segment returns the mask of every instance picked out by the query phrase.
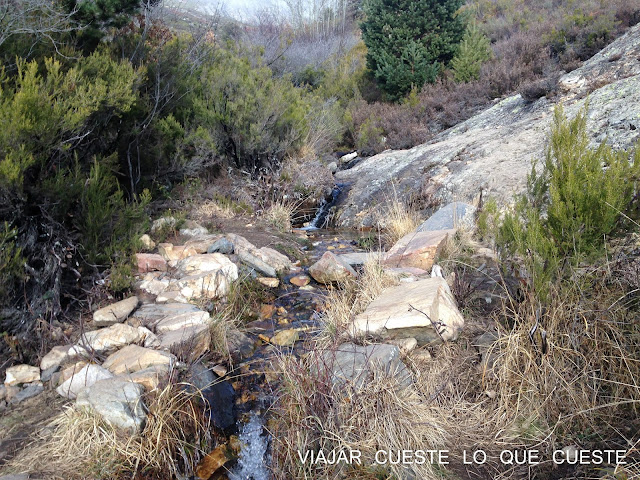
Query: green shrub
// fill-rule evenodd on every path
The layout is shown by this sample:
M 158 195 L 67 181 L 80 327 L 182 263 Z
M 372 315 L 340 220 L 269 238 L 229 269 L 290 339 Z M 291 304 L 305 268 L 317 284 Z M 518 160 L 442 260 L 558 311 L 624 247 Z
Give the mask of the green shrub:
M 604 142 L 596 148 L 590 147 L 586 127 L 586 108 L 579 112 L 573 120 L 566 120 L 562 107 L 555 109 L 555 116 L 545 160 L 539 173 L 535 162 L 529 177 L 527 193 L 518 199 L 514 208 L 506 213 L 498 230 L 497 244 L 508 253 L 522 257 L 538 291 L 543 291 L 547 281 L 555 275 L 566 265 L 575 265 L 586 259 L 595 258 L 603 252 L 607 235 L 611 234 L 616 226 L 621 214 L 631 203 L 636 182 L 640 175 L 640 149 L 636 149 L 632 156 L 626 151 L 615 151 Z
M 458 82 L 468 82 L 479 78 L 480 71 L 482 64 L 492 57 L 492 52 L 489 39 L 483 34 L 475 23 L 469 24 L 460 44 L 459 49 L 451 63 L 455 81 Z

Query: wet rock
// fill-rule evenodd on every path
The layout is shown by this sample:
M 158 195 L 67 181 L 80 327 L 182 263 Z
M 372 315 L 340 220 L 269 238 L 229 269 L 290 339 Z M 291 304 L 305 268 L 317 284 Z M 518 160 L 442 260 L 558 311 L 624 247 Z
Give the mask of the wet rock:
M 196 467 L 196 474 L 200 480 L 208 480 L 212 475 L 226 464 L 229 459 L 228 448 L 226 444 L 218 446 L 211 452 L 204 457 L 202 459 Z
M 442 230 L 433 232 L 413 232 L 402 237 L 389 251 L 385 256 L 383 260 L 383 264 L 395 267 L 412 267 L 421 269 L 426 271 L 430 271 L 436 257 L 449 236 L 456 232 L 453 230 Z
M 234 254 L 234 246 L 232 242 L 226 238 L 220 238 L 207 248 L 207 253 L 215 253 L 217 252 L 223 254 Z
M 88 408 L 101 416 L 114 427 L 137 433 L 141 431 L 146 421 L 145 408 L 141 397 L 144 392 L 144 386 L 115 377 L 99 381 L 79 393 L 76 400 L 76 407 L 81 408 Z
M 168 262 L 176 262 L 197 254 L 196 250 L 192 247 L 186 246 L 175 246 L 170 243 L 160 243 L 158 246 L 158 251 L 161 256 Z
M 470 228 L 474 226 L 474 216 L 477 209 L 472 205 L 461 202 L 452 202 L 440 208 L 416 229 L 419 232 L 456 229 L 461 228 Z
M 87 364 L 77 372 L 73 372 L 72 375 L 56 388 L 56 392 L 60 395 L 67 398 L 72 399 L 76 398 L 79 393 L 86 388 L 94 384 L 98 381 L 113 377 L 113 374 L 103 367 L 93 364 Z
M 229 329 L 226 334 L 226 338 L 228 350 L 231 357 L 234 361 L 238 362 L 249 357 L 253 354 L 255 346 L 254 342 L 250 337 L 236 329 Z
M 308 285 L 310 282 L 310 278 L 306 275 L 297 275 L 295 276 L 290 278 L 289 281 L 292 284 L 296 286 L 301 287 Z
M 202 311 L 185 313 L 165 318 L 161 320 L 155 325 L 155 329 L 158 334 L 164 333 L 169 331 L 182 329 L 187 327 L 200 326 L 204 325 L 208 326 L 210 322 L 210 316 L 208 312 Z
M 137 253 L 135 256 L 138 269 L 139 273 L 145 273 L 153 271 L 167 271 L 167 262 L 161 255 L 157 254 L 141 253 Z
M 320 374 L 328 373 L 334 385 L 343 385 L 347 383 L 359 388 L 371 379 L 374 372 L 393 377 L 397 380 L 399 385 L 406 387 L 412 383 L 411 374 L 400 358 L 400 350 L 396 345 L 380 344 L 361 346 L 350 343 L 344 343 L 334 350 L 327 350 L 320 353 L 316 367 Z
M 456 339 L 464 324 L 464 319 L 458 310 L 455 300 L 445 280 L 439 277 L 435 277 L 404 284 L 386 289 L 367 307 L 365 311 L 354 319 L 353 327 L 355 334 L 372 334 L 384 338 L 394 339 L 415 337 L 420 345 Z
M 83 348 L 76 345 L 62 345 L 53 347 L 50 352 L 43 357 L 40 363 L 40 369 L 44 371 L 54 367 L 59 367 L 77 358 L 82 355 L 86 354 L 86 350 Z
M 258 277 L 257 280 L 260 283 L 270 288 L 276 288 L 278 287 L 280 283 L 279 279 L 275 278 L 265 277 Z
M 294 346 L 295 342 L 299 340 L 299 334 L 298 330 L 294 329 L 290 329 L 288 330 L 283 330 L 278 332 L 271 338 L 270 342 L 276 345 L 285 347 Z
M 228 381 L 219 379 L 212 371 L 197 362 L 191 366 L 190 373 L 191 382 L 196 388 L 200 390 L 206 404 L 206 408 L 210 416 L 211 422 L 215 427 L 221 430 L 225 430 L 235 425 L 234 403 L 235 397 L 235 391 Z
M 97 330 L 87 332 L 82 335 L 78 343 L 81 347 L 98 352 L 103 352 L 113 350 L 129 344 L 138 343 L 143 341 L 145 337 L 145 332 L 126 324 L 115 324 L 108 327 Z
M 5 386 L 10 386 L 34 382 L 40 381 L 40 369 L 37 367 L 24 364 L 10 367 L 6 369 L 6 377 L 4 383 Z
M 154 249 L 156 245 L 155 243 L 148 234 L 144 234 L 139 238 L 141 245 L 142 243 L 143 248 L 149 251 Z
M 117 323 L 122 323 L 138 305 L 138 299 L 135 295 L 131 297 L 95 311 L 93 315 L 94 324 L 98 327 L 105 327 Z
M 155 350 L 134 345 L 129 345 L 108 357 L 103 364 L 103 367 L 115 375 L 134 372 L 155 366 L 167 367 L 168 369 L 172 368 L 176 360 L 175 356 L 167 352 Z
M 210 348 L 211 340 L 209 325 L 205 324 L 181 328 L 177 330 L 168 331 L 160 335 L 158 348 L 164 350 L 171 352 L 182 358 L 192 361 L 198 358 L 207 352 Z
M 327 251 L 323 255 L 320 260 L 313 264 L 309 269 L 309 273 L 317 282 L 325 284 L 330 284 L 335 282 L 344 281 L 348 279 L 357 277 L 357 274 L 351 266 L 332 253 Z

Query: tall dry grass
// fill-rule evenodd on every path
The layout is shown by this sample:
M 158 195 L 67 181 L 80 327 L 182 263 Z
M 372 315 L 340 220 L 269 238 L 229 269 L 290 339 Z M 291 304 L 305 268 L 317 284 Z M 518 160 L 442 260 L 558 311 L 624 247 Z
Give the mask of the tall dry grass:
M 412 232 L 414 232 L 421 222 L 418 212 L 412 209 L 404 202 L 399 199 L 395 191 L 393 195 L 382 209 L 377 218 L 376 223 L 382 234 L 382 243 L 385 248 L 389 248 L 395 244 L 399 239 Z

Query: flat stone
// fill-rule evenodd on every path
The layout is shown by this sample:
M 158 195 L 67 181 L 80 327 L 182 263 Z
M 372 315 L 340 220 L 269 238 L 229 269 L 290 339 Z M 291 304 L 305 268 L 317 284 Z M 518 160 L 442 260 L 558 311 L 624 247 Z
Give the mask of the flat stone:
M 360 266 L 373 261 L 379 261 L 382 257 L 383 254 L 380 252 L 375 252 L 358 252 L 342 254 L 336 255 L 339 259 L 352 266 Z
M 175 354 L 190 361 L 197 359 L 209 350 L 211 342 L 210 328 L 208 324 L 196 325 L 185 327 L 176 330 L 168 331 L 159 336 L 159 343 L 158 348 Z
M 207 253 L 215 253 L 217 252 L 223 254 L 230 254 L 234 253 L 234 246 L 232 242 L 226 238 L 220 238 L 208 247 Z
M 138 343 L 143 341 L 145 337 L 145 332 L 129 325 L 118 323 L 102 329 L 86 332 L 80 339 L 78 343 L 81 347 L 98 352 L 103 352 L 113 350 L 129 344 Z
M 230 271 L 236 266 L 224 255 L 219 253 L 213 253 L 211 254 L 197 254 L 184 259 L 178 262 L 176 266 L 179 271 L 184 274 L 198 274 L 219 271 L 219 270 Z
M 157 295 L 156 300 L 155 298 L 156 303 L 187 303 L 190 301 L 181 294 L 179 290 L 174 290 L 170 291 L 165 291 Z
M 27 399 L 38 395 L 44 391 L 44 385 L 40 382 L 34 382 L 27 385 L 14 396 L 12 397 L 11 402 L 13 404 L 17 404 Z
M 86 388 L 94 384 L 98 381 L 113 377 L 113 374 L 104 368 L 94 364 L 88 364 L 76 372 L 72 373 L 72 375 L 56 388 L 56 392 L 62 396 L 71 399 L 76 398 L 79 393 Z
M 233 244 L 235 254 L 237 254 L 240 260 L 249 266 L 269 277 L 275 277 L 276 275 L 292 268 L 293 264 L 288 257 L 273 249 L 266 247 L 258 248 L 242 236 L 234 234 L 227 234 L 226 238 Z
M 40 381 L 40 369 L 37 367 L 24 364 L 8 367 L 6 370 L 6 377 L 4 382 L 5 386 L 10 386 Z
M 139 273 L 144 273 L 154 271 L 167 271 L 167 263 L 165 259 L 159 254 L 142 253 L 138 253 L 135 255 Z
M 290 278 L 289 281 L 292 284 L 296 286 L 301 287 L 308 285 L 310 282 L 310 278 L 306 275 L 297 275 L 295 276 Z
M 175 356 L 169 353 L 155 350 L 135 345 L 130 345 L 107 357 L 102 366 L 115 375 L 134 372 L 154 366 L 165 366 L 168 368 L 172 368 L 176 360 Z
M 394 267 L 415 267 L 426 271 L 430 271 L 436 257 L 450 234 L 454 234 L 456 230 L 441 230 L 433 232 L 414 232 L 406 235 L 399 240 L 389 251 L 384 257 L 382 263 Z
M 280 282 L 278 278 L 262 277 L 258 277 L 257 280 L 260 283 L 270 288 L 276 288 L 279 286 Z
M 380 344 L 361 346 L 350 343 L 344 343 L 334 350 L 325 350 L 319 354 L 318 361 L 316 368 L 322 373 L 327 372 L 330 376 L 331 380 L 334 385 L 350 384 L 359 389 L 372 378 L 374 372 L 396 378 L 400 386 L 406 387 L 412 383 L 411 374 L 400 358 L 400 350 L 396 345 Z
M 94 312 L 93 316 L 94 324 L 99 327 L 109 326 L 116 323 L 122 323 L 138 305 L 138 299 L 135 295 L 130 298 L 117 302 Z
M 131 373 L 120 374 L 118 377 L 119 378 L 142 385 L 146 391 L 152 391 L 158 389 L 162 383 L 168 381 L 170 370 L 167 366 L 153 366 Z
M 320 260 L 313 264 L 309 269 L 309 273 L 317 282 L 325 284 L 330 284 L 335 282 L 344 281 L 351 278 L 356 278 L 357 274 L 351 266 L 332 253 L 328 251 L 323 254 Z
M 187 246 L 175 246 L 170 243 L 160 243 L 158 246 L 158 252 L 166 261 L 171 262 L 176 262 L 197 254 L 197 251 L 193 247 Z
M 464 326 L 464 319 L 458 310 L 455 300 L 445 280 L 440 277 L 434 277 L 385 289 L 374 301 L 370 303 L 366 310 L 355 318 L 353 325 L 355 334 L 371 334 L 386 338 L 394 339 L 412 337 L 416 338 L 419 344 L 434 343 L 444 340 L 455 340 Z M 437 325 L 439 335 L 435 331 L 433 321 Z
M 86 349 L 83 348 L 77 345 L 62 345 L 53 347 L 50 352 L 43 357 L 40 363 L 40 369 L 44 371 L 54 367 L 59 367 L 81 356 L 86 354 Z
M 133 313 L 132 318 L 140 321 L 143 325 L 152 327 L 161 320 L 165 318 L 191 312 L 197 312 L 201 310 L 194 305 L 179 303 L 168 303 L 164 304 L 144 304 Z
M 446 230 L 462 228 L 472 228 L 474 225 L 474 216 L 477 208 L 472 205 L 461 202 L 452 202 L 440 208 L 416 229 L 419 232 Z
M 197 326 L 206 325 L 208 326 L 210 322 L 210 316 L 208 312 L 202 311 L 193 312 L 185 313 L 170 317 L 165 318 L 157 323 L 155 326 L 156 331 L 158 334 L 174 330 L 178 330 L 183 328 Z
M 144 392 L 144 386 L 115 377 L 99 381 L 79 393 L 76 402 L 77 408 L 88 408 L 101 416 L 112 426 L 136 433 L 141 431 L 146 421 L 145 408 L 141 397 Z
M 293 346 L 299 339 L 299 334 L 298 330 L 294 329 L 287 330 L 283 330 L 276 333 L 270 340 L 270 342 L 276 345 L 286 347 Z
M 270 277 L 277 277 L 277 270 L 265 262 L 260 258 L 248 251 L 242 251 L 237 254 L 240 261 L 257 271 L 263 275 Z

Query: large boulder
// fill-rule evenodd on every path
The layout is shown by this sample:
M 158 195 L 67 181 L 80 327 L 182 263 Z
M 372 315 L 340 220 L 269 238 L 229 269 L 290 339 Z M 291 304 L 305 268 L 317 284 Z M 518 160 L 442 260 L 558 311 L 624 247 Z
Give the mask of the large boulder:
M 440 230 L 432 232 L 413 232 L 404 236 L 399 240 L 395 244 L 384 257 L 382 264 L 393 267 L 411 267 L 429 271 L 433 265 L 434 261 L 450 234 L 454 234 L 456 230 Z
M 343 281 L 357 277 L 356 271 L 347 263 L 339 257 L 328 251 L 315 263 L 309 267 L 309 273 L 318 283 L 329 284 L 336 282 Z
M 214 253 L 212 254 L 200 254 L 192 256 L 178 262 L 177 269 L 183 276 L 177 280 L 176 284 L 182 296 L 188 299 L 207 298 L 212 299 L 221 297 L 227 294 L 233 281 L 237 280 L 238 276 L 238 267 L 224 255 L 220 253 Z
M 94 364 L 88 364 L 74 373 L 60 385 L 56 389 L 57 393 L 66 398 L 73 399 L 84 389 L 94 384 L 98 381 L 113 377 L 113 374 L 104 368 Z
M 123 322 L 138 305 L 138 299 L 135 295 L 131 297 L 95 311 L 93 315 L 94 324 L 98 327 L 104 327 Z
M 146 421 L 145 407 L 142 398 L 144 391 L 144 386 L 117 377 L 99 381 L 79 393 L 76 400 L 76 407 L 81 408 L 87 408 L 98 414 L 107 422 L 115 427 L 135 433 L 140 432 L 144 426 Z
M 464 319 L 458 309 L 454 298 L 445 279 L 438 277 L 433 277 L 385 289 L 374 301 L 370 303 L 366 310 L 355 318 L 353 324 L 353 333 L 357 335 L 370 334 L 386 339 L 416 338 L 420 345 L 429 344 L 456 339 L 464 325 Z
M 474 216 L 477 209 L 472 205 L 461 202 L 453 202 L 444 206 L 439 209 L 417 228 L 418 232 L 430 231 L 447 230 L 462 228 L 471 228 L 474 224 Z
M 349 384 L 359 389 L 372 379 L 374 375 L 381 375 L 395 378 L 400 386 L 407 386 L 411 384 L 412 380 L 410 372 L 401 360 L 400 350 L 397 346 L 386 344 L 377 344 L 365 346 L 361 346 L 351 343 L 345 343 L 334 349 L 319 352 L 315 368 L 320 375 L 328 375 L 333 385 L 342 385 Z

